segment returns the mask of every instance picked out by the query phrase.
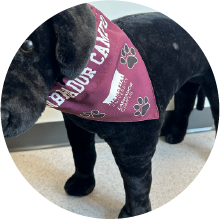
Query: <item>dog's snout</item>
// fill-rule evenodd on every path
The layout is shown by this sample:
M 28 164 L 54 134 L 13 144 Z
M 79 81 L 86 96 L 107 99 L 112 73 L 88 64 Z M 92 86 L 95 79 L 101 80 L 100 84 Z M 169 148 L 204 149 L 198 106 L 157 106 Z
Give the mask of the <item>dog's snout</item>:
M 10 115 L 9 111 L 5 110 L 6 109 L 1 109 L 1 118 L 3 131 L 4 129 L 8 124 L 8 122 Z

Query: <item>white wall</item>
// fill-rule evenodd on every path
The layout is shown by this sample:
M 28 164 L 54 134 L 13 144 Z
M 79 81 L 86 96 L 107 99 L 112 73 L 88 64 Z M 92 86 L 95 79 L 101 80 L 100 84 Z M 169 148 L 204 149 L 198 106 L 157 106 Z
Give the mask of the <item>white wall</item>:
M 117 1 L 97 1 L 93 2 L 89 2 L 90 4 L 94 6 L 101 11 L 111 20 L 124 16 L 138 13 L 155 12 L 156 10 L 150 8 L 142 5 L 129 2 Z
M 41 123 L 54 122 L 61 121 L 63 120 L 62 113 L 60 111 L 50 108 L 46 107 L 46 110 L 43 112 L 41 116 L 36 123 L 37 124 Z

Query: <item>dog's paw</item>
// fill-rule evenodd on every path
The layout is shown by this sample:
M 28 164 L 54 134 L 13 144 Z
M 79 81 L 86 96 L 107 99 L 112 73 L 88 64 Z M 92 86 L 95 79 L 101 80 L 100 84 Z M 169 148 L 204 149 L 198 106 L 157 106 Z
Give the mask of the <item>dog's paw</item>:
M 118 217 L 119 218 L 126 218 L 133 217 L 127 213 L 124 207 L 121 209 L 121 211 Z
M 91 193 L 93 190 L 95 186 L 95 180 L 94 175 L 88 176 L 83 176 L 76 173 L 74 175 L 68 179 L 64 187 L 65 190 L 68 195 L 75 196 L 85 196 Z
M 165 141 L 170 144 L 177 144 L 183 141 L 184 139 L 185 134 L 179 135 L 181 134 L 177 135 L 173 134 L 174 133 L 168 133 L 170 134 L 166 134 L 165 137 Z
M 136 116 L 140 116 L 138 115 L 144 116 L 147 112 L 150 106 L 150 104 L 148 102 L 148 98 L 146 97 L 144 97 L 144 99 L 140 97 L 137 99 L 138 104 L 136 104 L 133 106 L 136 111 L 134 114 Z
M 138 61 L 138 59 L 134 56 L 136 55 L 135 50 L 134 48 L 130 48 L 130 50 L 127 44 L 126 43 L 124 48 L 122 48 L 121 53 L 122 57 L 120 59 L 121 64 L 127 64 L 127 67 L 130 69 L 132 69 L 134 66 Z M 127 57 L 125 56 L 129 53 L 132 54 L 127 56 Z

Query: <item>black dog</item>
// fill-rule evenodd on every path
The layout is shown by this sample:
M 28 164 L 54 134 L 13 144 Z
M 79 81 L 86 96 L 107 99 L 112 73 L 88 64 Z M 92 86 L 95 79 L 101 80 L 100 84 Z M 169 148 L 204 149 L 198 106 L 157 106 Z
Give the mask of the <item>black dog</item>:
M 164 119 L 165 110 L 172 96 L 176 93 L 175 107 L 177 111 L 173 132 L 167 133 L 167 140 L 172 143 L 179 141 L 184 136 L 189 114 L 193 108 L 195 97 L 200 86 L 209 100 L 215 123 L 216 131 L 218 126 L 219 112 L 219 105 L 217 88 L 211 68 L 206 58 L 200 48 L 187 32 L 172 20 L 160 13 L 150 13 L 123 17 L 113 21 L 125 32 L 139 52 L 148 70 L 153 87 L 159 112 L 159 119 L 125 123 L 93 121 L 65 113 L 63 115 L 74 157 L 76 171 L 70 179 L 66 182 L 65 189 L 68 194 L 76 196 L 88 195 L 95 188 L 95 182 L 93 170 L 96 159 L 94 133 L 96 133 L 109 144 L 124 181 L 124 186 L 126 194 L 126 202 L 118 217 L 124 218 L 142 214 L 151 210 L 149 195 L 152 180 L 151 173 L 151 160 L 154 154 Z M 49 92 L 57 80 L 65 76 L 70 79 L 78 77 L 86 65 L 96 42 L 95 17 L 86 3 L 62 12 L 48 20 L 39 27 L 27 38 L 27 42 L 17 52 L 9 68 L 4 84 L 2 96 L 2 124 L 5 138 L 17 136 L 32 127 L 46 107 L 46 100 Z

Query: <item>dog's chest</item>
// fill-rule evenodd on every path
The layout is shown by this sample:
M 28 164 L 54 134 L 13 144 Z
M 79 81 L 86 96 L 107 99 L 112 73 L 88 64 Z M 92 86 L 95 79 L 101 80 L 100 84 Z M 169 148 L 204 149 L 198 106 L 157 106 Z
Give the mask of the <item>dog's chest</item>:
M 97 30 L 96 44 L 94 50 L 91 54 L 89 62 L 79 77 L 73 80 L 63 78 L 63 84 L 57 82 L 50 92 L 47 101 L 47 106 L 54 108 L 63 112 L 76 115 L 83 118 L 100 121 L 113 122 L 130 122 L 154 119 L 158 119 L 159 115 L 151 82 L 145 65 L 139 53 L 124 32 L 107 18 L 97 9 L 90 5 L 91 8 L 96 18 L 96 32 Z

